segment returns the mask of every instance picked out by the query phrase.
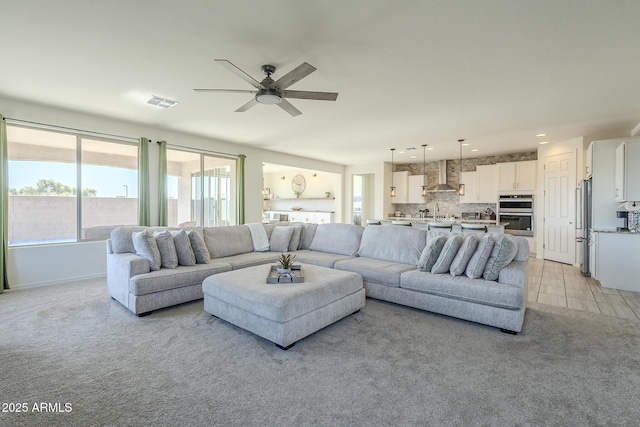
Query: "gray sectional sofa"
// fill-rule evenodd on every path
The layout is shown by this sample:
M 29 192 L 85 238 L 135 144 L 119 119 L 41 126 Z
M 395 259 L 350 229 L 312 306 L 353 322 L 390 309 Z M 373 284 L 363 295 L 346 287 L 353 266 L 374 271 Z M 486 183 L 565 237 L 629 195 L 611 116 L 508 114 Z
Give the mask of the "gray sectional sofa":
M 276 223 L 263 226 L 270 243 L 268 251 L 256 251 L 257 244 L 250 227 L 244 225 L 223 227 L 196 227 L 186 230 L 170 229 L 178 248 L 179 238 L 187 231 L 193 252 L 201 251 L 200 256 L 174 268 L 153 267 L 153 255 L 141 253 L 133 241 L 154 233 L 161 239 L 164 228 L 122 227 L 113 231 L 107 243 L 107 267 L 108 289 L 111 296 L 138 316 L 158 309 L 203 298 L 202 283 L 209 276 L 223 272 L 273 262 L 281 252 L 290 252 L 297 255 L 297 262 L 322 266 L 360 274 L 368 297 L 387 301 L 496 327 L 506 332 L 516 333 L 521 331 L 526 309 L 527 296 L 529 247 L 525 239 L 507 235 L 442 233 L 406 227 L 361 226 L 346 224 L 328 224 Z M 477 269 L 480 263 L 482 268 L 474 274 L 469 274 L 472 265 Z M 468 266 L 466 273 L 464 268 L 458 268 L 455 274 L 453 266 L 461 267 L 460 262 Z M 189 252 L 182 256 L 189 258 Z M 480 258 L 481 246 L 484 251 Z

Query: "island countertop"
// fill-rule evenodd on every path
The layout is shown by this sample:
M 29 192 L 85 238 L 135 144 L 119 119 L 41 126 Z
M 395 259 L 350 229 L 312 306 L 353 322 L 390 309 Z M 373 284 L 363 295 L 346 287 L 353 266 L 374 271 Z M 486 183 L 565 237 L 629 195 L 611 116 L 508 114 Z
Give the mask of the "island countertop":
M 505 226 L 509 224 L 508 222 L 499 222 L 495 220 L 462 219 L 458 218 L 451 219 L 441 218 L 434 219 L 433 217 L 418 218 L 414 217 L 389 217 L 388 219 L 384 219 L 379 221 L 408 221 L 414 223 L 437 223 L 452 224 L 459 225 L 463 223 L 473 224 L 477 224 L 496 225 Z

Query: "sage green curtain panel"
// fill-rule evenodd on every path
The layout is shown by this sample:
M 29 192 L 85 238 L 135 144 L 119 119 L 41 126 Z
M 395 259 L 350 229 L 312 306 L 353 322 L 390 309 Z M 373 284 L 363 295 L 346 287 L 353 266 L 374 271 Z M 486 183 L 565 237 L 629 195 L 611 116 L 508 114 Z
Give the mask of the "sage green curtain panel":
M 2 242 L 0 246 L 0 275 L 4 283 L 0 288 L 0 294 L 6 289 L 10 289 L 9 284 L 7 271 L 8 241 L 8 166 L 7 135 L 6 124 L 2 115 L 0 115 L 0 194 L 0 231 Z
M 158 225 L 163 226 L 168 226 L 168 185 L 167 178 L 167 141 L 158 141 L 159 149 L 159 174 L 158 178 L 159 214 Z
M 246 155 L 242 154 L 238 156 L 237 163 L 237 224 L 240 225 L 245 223 L 245 191 L 244 172 L 244 168 Z
M 140 140 L 138 148 L 138 225 L 145 226 L 151 226 L 150 213 L 150 195 L 149 172 L 149 139 L 142 137 Z

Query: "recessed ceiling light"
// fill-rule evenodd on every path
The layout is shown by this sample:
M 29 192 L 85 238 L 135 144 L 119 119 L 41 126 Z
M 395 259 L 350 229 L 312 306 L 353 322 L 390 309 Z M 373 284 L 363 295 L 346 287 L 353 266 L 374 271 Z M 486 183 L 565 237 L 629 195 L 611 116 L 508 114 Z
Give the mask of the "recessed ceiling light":
M 406 153 L 404 152 L 406 151 L 400 151 L 397 153 L 402 154 Z
M 541 145 L 546 144 L 549 142 L 547 141 L 542 141 L 538 143 Z
M 462 146 L 468 146 L 471 144 L 467 143 L 463 143 Z
M 479 149 L 473 149 L 470 151 L 475 152 L 479 151 Z
M 535 136 L 539 137 L 545 137 L 546 135 L 546 133 L 540 133 Z
M 174 106 L 179 102 L 156 96 L 153 96 L 146 102 L 151 105 L 155 105 L 162 108 L 169 108 Z
M 409 157 L 412 159 L 414 159 L 418 156 L 413 155 Z
M 426 149 L 427 151 L 431 151 L 435 149 L 432 147 L 427 147 Z

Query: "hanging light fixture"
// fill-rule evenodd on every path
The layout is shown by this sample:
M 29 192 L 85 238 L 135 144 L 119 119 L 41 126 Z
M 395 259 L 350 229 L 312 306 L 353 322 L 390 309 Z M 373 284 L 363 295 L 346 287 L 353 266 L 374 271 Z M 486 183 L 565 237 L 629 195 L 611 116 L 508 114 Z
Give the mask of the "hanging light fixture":
M 458 140 L 459 144 L 459 151 L 460 155 L 459 160 L 459 178 L 458 193 L 461 197 L 465 195 L 465 185 L 462 181 L 462 145 L 465 140 L 464 139 L 460 139 Z
M 427 193 L 426 172 L 426 150 L 427 144 L 422 144 L 423 150 L 423 182 L 422 189 L 421 193 L 422 197 L 426 197 Z
M 393 148 L 391 149 L 392 157 L 392 162 L 391 169 L 392 171 L 390 195 L 392 197 L 396 197 L 396 188 L 393 183 L 394 162 L 394 154 L 395 148 Z

